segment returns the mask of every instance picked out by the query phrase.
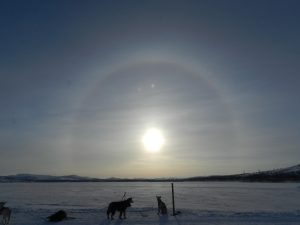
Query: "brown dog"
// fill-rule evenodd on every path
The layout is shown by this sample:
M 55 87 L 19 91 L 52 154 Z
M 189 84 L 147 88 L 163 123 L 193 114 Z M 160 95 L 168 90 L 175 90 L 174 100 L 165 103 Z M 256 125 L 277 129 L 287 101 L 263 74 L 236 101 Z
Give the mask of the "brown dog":
M 167 208 L 165 203 L 161 200 L 161 196 L 156 196 L 158 204 L 158 213 L 156 214 L 160 215 L 158 214 L 166 215 L 167 213 Z

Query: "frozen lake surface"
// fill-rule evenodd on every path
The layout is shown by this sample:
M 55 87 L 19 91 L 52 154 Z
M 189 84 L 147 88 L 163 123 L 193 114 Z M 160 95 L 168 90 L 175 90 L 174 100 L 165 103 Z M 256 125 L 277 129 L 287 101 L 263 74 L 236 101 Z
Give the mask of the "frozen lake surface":
M 49 224 L 44 218 L 61 209 L 65 210 L 72 219 L 61 222 L 59 224 L 85 225 L 120 224 L 170 224 L 183 225 L 210 224 L 235 225 L 242 224 L 249 225 L 300 224 L 300 183 L 257 183 L 219 182 L 174 182 L 176 209 L 182 213 L 175 217 L 171 216 L 172 206 L 171 201 L 171 183 L 157 182 L 114 182 L 112 183 L 0 183 L 0 201 L 6 201 L 8 207 L 12 208 L 11 224 L 20 225 L 36 225 Z M 118 201 L 122 199 L 124 192 L 126 192 L 126 197 L 133 197 L 134 202 L 127 212 L 127 219 L 122 221 L 117 219 L 110 221 L 106 219 L 106 209 L 110 201 Z M 156 195 L 161 195 L 169 210 L 169 216 L 157 216 L 157 208 Z

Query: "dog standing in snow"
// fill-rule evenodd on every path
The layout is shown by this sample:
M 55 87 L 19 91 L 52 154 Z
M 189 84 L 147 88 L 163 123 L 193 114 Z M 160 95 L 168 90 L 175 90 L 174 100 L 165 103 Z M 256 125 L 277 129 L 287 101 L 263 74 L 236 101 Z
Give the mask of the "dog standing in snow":
M 10 220 L 11 213 L 11 209 L 7 208 L 9 207 L 4 207 L 4 206 L 6 202 L 0 202 L 0 215 L 4 216 L 3 217 L 2 222 L 3 225 L 8 225 Z
M 167 208 L 165 203 L 161 200 L 161 196 L 156 196 L 158 204 L 158 213 L 156 214 L 160 215 L 158 214 L 166 215 L 167 213 Z
M 119 219 L 122 219 L 122 214 L 123 216 L 123 218 L 126 219 L 126 209 L 131 206 L 131 202 L 132 204 L 133 202 L 132 198 L 128 198 L 127 200 L 116 202 L 111 202 L 108 207 L 107 212 L 107 217 L 109 220 L 109 215 L 111 215 L 111 220 L 113 220 L 113 217 L 116 211 L 118 211 L 120 212 Z

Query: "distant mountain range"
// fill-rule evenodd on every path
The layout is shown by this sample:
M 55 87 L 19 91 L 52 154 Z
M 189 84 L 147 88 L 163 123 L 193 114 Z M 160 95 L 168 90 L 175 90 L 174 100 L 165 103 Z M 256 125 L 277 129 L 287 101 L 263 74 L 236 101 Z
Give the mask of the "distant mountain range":
M 85 182 L 100 181 L 100 179 L 86 177 L 76 176 L 78 175 L 58 176 L 45 175 L 27 174 L 16 174 L 18 175 L 0 176 L 0 182 Z
M 260 171 L 252 173 L 246 173 L 230 175 L 220 175 L 201 177 L 193 177 L 185 179 L 185 180 L 190 181 L 234 181 L 255 182 L 300 182 L 300 164 L 298 164 L 298 165 L 290 167 L 284 168 L 265 171 Z
M 30 174 L 21 174 L 5 176 L 0 176 L 0 182 L 6 182 L 4 183 L 13 182 L 167 182 L 176 181 L 180 182 L 189 181 L 230 181 L 253 182 L 300 182 L 300 164 L 291 167 L 266 171 L 261 171 L 253 173 L 247 173 L 228 175 L 201 176 L 196 177 L 184 178 L 158 178 L 154 179 L 134 178 L 130 179 L 124 178 L 108 178 L 104 179 L 85 177 L 75 175 L 63 176 L 40 175 Z

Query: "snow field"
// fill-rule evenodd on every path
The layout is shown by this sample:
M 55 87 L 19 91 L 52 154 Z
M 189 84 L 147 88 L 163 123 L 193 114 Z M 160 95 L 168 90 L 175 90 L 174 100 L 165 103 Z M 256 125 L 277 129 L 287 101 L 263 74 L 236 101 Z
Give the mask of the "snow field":
M 174 183 L 175 189 L 175 197 L 176 209 L 182 213 L 175 217 L 171 216 L 172 207 L 171 200 L 171 183 L 131 182 L 133 183 L 0 183 L 0 201 L 7 201 L 7 206 L 13 209 L 11 225 L 37 225 L 50 224 L 44 218 L 63 208 L 72 219 L 58 223 L 71 225 L 137 224 L 194 225 L 198 224 L 223 225 L 280 225 L 300 225 L 300 185 L 296 183 L 252 183 L 192 182 Z M 119 201 L 126 191 L 126 197 L 133 197 L 134 202 L 127 212 L 127 220 L 118 220 L 118 214 L 115 215 L 115 220 L 111 221 L 106 219 L 106 209 L 110 201 Z M 157 208 L 156 195 L 160 195 L 168 208 L 169 216 L 157 216 Z

